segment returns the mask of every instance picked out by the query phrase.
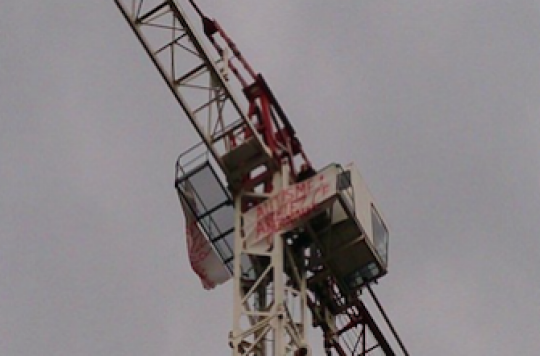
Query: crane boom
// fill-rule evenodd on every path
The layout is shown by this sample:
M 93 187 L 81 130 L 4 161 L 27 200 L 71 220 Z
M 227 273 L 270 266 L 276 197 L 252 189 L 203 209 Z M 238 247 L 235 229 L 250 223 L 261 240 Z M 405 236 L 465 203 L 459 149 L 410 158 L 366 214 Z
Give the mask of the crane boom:
M 247 115 L 224 77 L 225 64 L 222 59 L 213 59 L 182 9 L 175 1 L 165 0 L 142 0 L 138 1 L 114 0 L 149 56 L 209 151 L 226 176 L 231 176 L 231 170 L 224 161 L 224 156 L 236 147 L 241 145 L 245 139 L 249 139 L 251 147 L 257 152 L 257 162 L 251 162 L 256 166 L 268 163 L 271 157 L 270 152 Z
M 227 179 L 231 190 L 250 189 L 257 185 L 264 184 L 268 185 L 272 178 L 272 174 L 279 169 L 282 159 L 287 159 L 293 173 L 297 171 L 293 156 L 301 155 L 304 162 L 310 165 L 290 123 L 261 75 L 255 75 L 234 44 L 216 22 L 203 17 L 205 32 L 220 54 L 219 59 L 212 56 L 183 10 L 175 0 L 114 0 L 195 129 Z M 243 107 L 242 102 L 234 93 L 233 84 L 242 90 L 247 99 L 247 110 Z M 254 169 L 261 166 L 266 168 L 266 173 L 259 176 L 247 177 Z M 248 72 L 247 79 L 233 63 L 233 59 L 238 59 Z M 213 34 L 219 34 L 225 42 L 225 46 L 220 46 Z M 238 81 L 234 83 L 229 80 L 229 71 Z M 242 157 L 242 165 L 237 164 Z

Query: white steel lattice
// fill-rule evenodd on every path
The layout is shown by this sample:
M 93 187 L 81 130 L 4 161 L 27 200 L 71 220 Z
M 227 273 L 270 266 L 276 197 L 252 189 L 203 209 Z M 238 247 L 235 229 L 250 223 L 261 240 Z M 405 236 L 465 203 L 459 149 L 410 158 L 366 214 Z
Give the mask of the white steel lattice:
M 114 0 L 169 87 L 178 102 L 226 176 L 230 177 L 231 173 L 222 158 L 225 154 L 243 143 L 249 137 L 250 143 L 263 157 L 262 161 L 270 158 L 270 154 L 241 106 L 238 98 L 234 96 L 231 86 L 227 79 L 229 67 L 225 52 L 222 58 L 214 60 L 182 9 L 175 0 Z
M 210 153 L 217 164 L 228 181 L 235 205 L 234 240 L 234 321 L 230 341 L 234 356 L 262 356 L 309 355 L 305 334 L 307 324 L 306 309 L 309 302 L 314 321 L 323 329 L 327 355 L 371 355 L 378 351 L 390 356 L 395 354 L 362 302 L 359 294 L 351 293 L 332 281 L 333 291 L 327 298 L 318 300 L 314 292 L 308 292 L 304 255 L 297 262 L 282 234 L 275 234 L 270 248 L 262 250 L 245 243 L 242 214 L 255 199 L 264 200 L 288 186 L 297 175 L 293 158 L 301 155 L 305 165 L 311 167 L 287 118 L 262 77 L 254 74 L 231 41 L 220 31 L 224 44 L 211 40 L 220 57 L 212 57 L 183 10 L 175 0 L 114 0 L 201 139 L 203 155 Z M 408 355 L 402 343 L 368 285 L 368 289 L 402 350 Z M 248 98 L 249 112 L 244 109 L 234 93 L 242 89 Z M 232 61 L 239 61 L 254 83 L 247 84 Z M 256 121 L 256 115 L 267 118 L 266 126 Z M 242 263 L 253 266 L 248 273 L 242 271 Z M 328 262 L 325 268 L 333 277 L 333 266 Z M 327 304 L 334 304 L 338 309 L 330 311 Z M 245 183 L 248 178 L 252 180 L 250 187 Z M 261 166 L 267 169 L 259 173 Z
M 306 274 L 302 264 L 298 262 L 281 234 L 274 234 L 269 248 L 262 248 L 248 245 L 244 232 L 240 206 L 244 196 L 238 195 L 235 202 L 235 230 L 234 293 L 233 328 L 230 338 L 234 356 L 264 356 L 305 355 L 298 350 L 309 350 L 306 340 L 307 314 L 307 297 Z M 253 261 L 256 272 L 254 276 L 242 276 L 241 269 L 241 261 L 247 259 Z M 286 185 L 289 178 L 285 168 L 285 175 L 276 173 L 274 182 L 278 191 Z

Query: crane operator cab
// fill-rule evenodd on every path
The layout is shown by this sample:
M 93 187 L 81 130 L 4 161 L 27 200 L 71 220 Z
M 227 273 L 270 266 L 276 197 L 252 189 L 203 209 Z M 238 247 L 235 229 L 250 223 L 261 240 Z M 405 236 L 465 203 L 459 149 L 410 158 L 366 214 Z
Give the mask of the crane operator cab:
M 320 294 L 328 285 L 330 280 L 334 281 L 344 295 L 352 293 L 386 274 L 388 259 L 388 231 L 383 219 L 375 204 L 371 195 L 359 172 L 353 164 L 343 167 L 337 164 L 332 164 L 317 172 L 313 171 L 299 176 L 296 182 L 281 190 L 276 194 L 242 214 L 242 227 L 245 243 L 255 249 L 267 252 L 273 236 L 282 235 L 289 246 L 303 257 L 299 260 L 306 267 L 309 287 Z M 199 236 L 207 241 L 217 258 L 226 269 L 229 276 L 233 274 L 234 244 L 234 209 L 230 195 L 210 163 L 206 161 L 186 171 L 178 162 L 176 184 L 182 206 L 189 211 L 193 221 L 192 227 L 187 236 Z M 243 278 L 253 280 L 256 276 L 254 262 L 243 255 L 241 269 Z M 192 245 L 199 248 L 202 243 Z M 204 266 L 194 265 L 201 270 Z M 200 264 L 205 261 L 191 261 Z
M 388 230 L 382 216 L 378 210 L 368 189 L 356 167 L 352 164 L 345 167 L 336 164 L 332 164 L 308 179 L 322 181 L 321 176 L 329 176 L 328 182 L 336 186 L 310 217 L 306 219 L 304 224 L 299 226 L 291 240 L 293 245 L 297 243 L 304 245 L 307 256 L 307 266 L 309 273 L 310 285 L 316 290 L 330 278 L 334 279 L 345 294 L 351 293 L 376 280 L 386 274 L 388 261 L 388 247 L 389 237 Z

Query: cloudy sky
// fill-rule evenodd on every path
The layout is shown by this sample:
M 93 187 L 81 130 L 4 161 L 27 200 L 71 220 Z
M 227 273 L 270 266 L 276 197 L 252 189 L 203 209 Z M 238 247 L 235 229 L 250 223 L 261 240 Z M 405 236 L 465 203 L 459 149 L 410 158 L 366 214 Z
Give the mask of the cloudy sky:
M 540 348 L 540 99 L 540 0 L 286 1 L 241 0 L 222 2 L 199 0 L 199 4 L 228 30 L 252 65 L 264 75 L 294 124 L 312 161 L 319 167 L 334 162 L 357 162 L 391 228 L 390 273 L 374 288 L 412 355 L 537 355 Z M 187 262 L 182 213 L 173 186 L 175 156 L 196 141 L 195 133 L 111 0 L 76 2 L 66 0 L 32 1 L 4 1 L 0 29 L 0 354 L 8 356 L 131 356 L 228 355 L 227 337 L 231 324 L 232 293 L 230 284 L 209 292 L 203 290 Z M 311 340 L 316 356 L 323 355 L 315 333 Z

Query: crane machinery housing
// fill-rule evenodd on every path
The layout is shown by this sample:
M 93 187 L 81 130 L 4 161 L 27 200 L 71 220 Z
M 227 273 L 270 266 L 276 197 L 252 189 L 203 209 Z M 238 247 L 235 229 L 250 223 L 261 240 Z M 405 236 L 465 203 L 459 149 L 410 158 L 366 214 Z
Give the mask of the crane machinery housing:
M 233 278 L 233 319 L 229 342 L 233 356 L 246 355 L 263 356 L 310 355 L 312 351 L 306 336 L 309 320 L 323 332 L 322 345 L 327 355 L 349 356 L 370 354 L 377 351 L 385 355 L 409 355 L 370 285 L 387 273 L 389 233 L 383 216 L 354 164 L 343 166 L 334 162 L 321 169 L 313 167 L 289 119 L 262 75 L 255 72 L 238 48 L 217 21 L 206 16 L 192 0 L 187 0 L 201 21 L 204 37 L 197 31 L 183 7 L 175 0 L 114 0 L 202 141 L 179 156 L 176 166 L 175 186 L 186 217 L 189 256 L 192 267 L 208 290 Z M 374 318 L 363 301 L 370 297 L 380 317 Z M 380 325 L 381 321 L 393 338 L 393 342 L 388 341 Z

